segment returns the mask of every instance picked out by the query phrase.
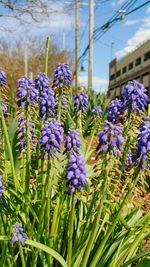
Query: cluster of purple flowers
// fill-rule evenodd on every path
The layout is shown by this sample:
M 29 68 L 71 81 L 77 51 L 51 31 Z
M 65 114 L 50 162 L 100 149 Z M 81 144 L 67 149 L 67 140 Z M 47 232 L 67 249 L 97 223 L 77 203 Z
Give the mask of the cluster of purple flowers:
M 69 166 L 68 164 L 67 169 L 66 178 L 67 182 L 66 187 L 67 185 L 66 194 L 70 194 L 75 192 L 77 190 L 81 191 L 82 187 L 85 186 L 86 182 L 86 178 L 87 172 L 84 165 L 84 161 L 83 157 L 79 154 L 75 155 L 71 154 L 69 160 Z
M 52 87 L 53 88 L 59 87 L 62 88 L 65 86 L 70 86 L 71 82 L 71 72 L 69 68 L 68 64 L 58 64 L 54 72 L 54 79 Z
M 109 104 L 108 109 L 108 121 L 114 123 L 118 122 L 118 117 L 120 116 L 121 112 L 123 109 L 123 105 L 122 101 L 116 98 L 117 99 L 112 100 Z
M 35 87 L 38 91 L 40 96 L 40 104 L 39 113 L 40 117 L 44 120 L 48 118 L 49 115 L 54 116 L 55 114 L 55 102 L 54 93 L 52 89 L 50 87 L 49 83 L 49 79 L 45 74 L 40 72 L 36 77 L 35 80 Z
M 38 90 L 36 89 L 34 84 L 31 79 L 30 79 L 26 77 L 22 77 L 18 80 L 18 84 L 17 89 L 18 87 L 17 96 L 18 100 L 17 102 L 18 106 L 24 107 L 30 103 L 31 102 L 34 106 L 38 101 Z
M 26 239 L 28 239 L 28 237 L 26 233 L 25 233 L 23 228 L 21 223 L 20 225 L 17 221 L 12 227 L 13 227 L 13 237 L 11 239 L 12 243 L 14 243 L 18 241 L 23 245 L 24 245 L 25 238 Z
M 133 161 L 133 158 L 131 150 L 129 148 L 127 155 L 127 164 L 128 166 L 132 165 Z
M 121 125 L 117 124 L 113 125 L 114 124 L 108 122 L 104 124 L 103 129 L 98 134 L 99 139 L 99 143 L 96 150 L 97 150 L 100 155 L 102 152 L 106 152 L 112 149 L 114 156 L 116 156 L 118 155 L 118 151 L 122 151 L 122 144 L 124 141 L 124 139 L 122 135 L 121 136 L 122 130 L 122 129 Z
M 18 120 L 18 130 L 19 144 L 19 148 L 20 152 L 24 150 L 26 146 L 26 119 L 24 117 L 20 117 Z M 30 121 L 30 141 L 32 149 L 34 149 L 34 133 L 35 133 L 34 129 L 34 125 L 32 121 Z
M 79 111 L 83 111 L 87 109 L 88 105 L 88 95 L 83 92 L 84 91 L 80 91 L 75 95 L 74 100 L 74 110 L 75 112 Z
M 56 151 L 60 152 L 61 150 L 61 142 L 63 139 L 63 134 L 64 132 L 60 122 L 54 119 L 48 119 L 45 123 L 42 129 L 41 134 L 41 139 L 40 137 L 39 142 L 41 145 L 41 150 L 44 154 L 44 156 L 49 155 L 49 156 L 53 156 Z
M 147 105 L 147 101 L 146 88 L 145 90 L 144 85 L 134 80 L 133 81 L 129 81 L 125 87 L 122 95 L 123 101 L 123 108 L 127 110 L 129 109 L 137 111 L 137 112 L 144 111 L 144 110 Z
M 65 143 L 65 147 L 66 151 L 70 151 L 68 152 L 74 151 L 75 153 L 79 153 L 79 149 L 81 145 L 81 142 L 77 131 L 76 130 L 72 130 L 70 129 L 67 133 L 67 135 L 66 135 L 64 143 Z
M 147 155 L 150 151 L 150 120 L 147 121 L 147 118 L 146 121 L 146 122 L 141 124 L 140 127 L 140 133 L 138 137 L 138 141 L 136 146 L 137 152 L 136 150 L 136 154 L 135 156 L 136 160 L 140 158 L 141 160 L 142 168 L 144 168 L 144 163 L 146 160 Z
M 2 101 L 2 110 L 5 118 L 6 116 L 7 118 L 8 112 L 8 108 L 4 101 Z
M 6 87 L 6 75 L 4 71 L 2 70 L 0 70 L 0 87 Z
M 4 189 L 3 178 L 2 174 L 0 174 L 0 198 L 2 198 Z
M 97 116 L 102 116 L 102 110 L 100 106 L 94 106 L 94 108 L 92 110 L 92 114 L 93 114 Z

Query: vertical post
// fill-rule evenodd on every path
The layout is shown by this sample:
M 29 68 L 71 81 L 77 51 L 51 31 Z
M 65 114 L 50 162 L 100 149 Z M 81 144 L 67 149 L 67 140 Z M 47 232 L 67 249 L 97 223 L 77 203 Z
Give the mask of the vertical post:
M 79 24 L 79 6 L 78 8 L 79 3 L 78 0 L 76 0 L 75 5 L 75 88 L 77 92 L 78 86 L 78 48 L 79 50 L 78 40 Z
M 114 42 L 111 43 L 110 58 L 110 61 L 112 61 L 113 53 L 113 48 Z
M 25 75 L 27 78 L 28 74 L 28 53 L 27 46 L 25 46 L 24 49 L 24 69 Z
M 67 33 L 63 32 L 62 41 L 62 46 L 63 52 L 66 48 L 66 34 Z
M 89 0 L 89 54 L 88 71 L 88 89 L 89 91 L 92 89 L 92 85 L 93 69 L 93 38 L 94 22 L 94 0 Z

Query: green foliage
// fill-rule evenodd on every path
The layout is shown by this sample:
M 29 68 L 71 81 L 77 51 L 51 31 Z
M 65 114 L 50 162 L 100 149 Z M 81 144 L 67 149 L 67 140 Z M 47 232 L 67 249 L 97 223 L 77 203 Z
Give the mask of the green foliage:
M 107 101 L 105 96 L 91 92 L 89 96 L 89 106 L 87 112 L 74 113 L 72 93 L 65 88 L 63 92 L 68 100 L 64 111 L 62 104 L 58 102 L 56 118 L 62 122 L 65 132 L 69 129 L 78 129 L 81 141 L 80 153 L 84 156 L 87 173 L 86 185 L 82 190 L 71 195 L 66 195 L 66 168 L 68 164 L 68 155 L 65 151 L 63 143 L 61 152 L 54 157 L 43 158 L 37 142 L 40 136 L 43 123 L 38 117 L 38 107 L 31 109 L 29 105 L 25 110 L 26 118 L 26 147 L 23 152 L 19 152 L 17 147 L 18 143 L 17 126 L 16 119 L 10 121 L 5 119 L 0 107 L 1 129 L 0 135 L 2 144 L 1 153 L 1 173 L 3 174 L 5 187 L 0 202 L 1 206 L 0 227 L 0 266 L 18 267 L 22 266 L 45 267 L 50 266 L 87 267 L 125 267 L 135 263 L 146 267 L 145 262 L 150 260 L 140 258 L 148 256 L 149 252 L 143 251 L 142 243 L 150 233 L 150 212 L 144 213 L 141 208 L 136 207 L 134 197 L 139 185 L 145 186 L 144 182 L 148 174 L 148 170 L 142 171 L 140 165 L 136 166 L 132 164 L 129 168 L 126 163 L 127 152 L 129 148 L 134 152 L 139 130 L 139 125 L 143 118 L 143 113 L 138 118 L 134 113 L 123 122 L 124 129 L 123 134 L 125 140 L 122 153 L 115 157 L 111 151 L 97 155 L 96 150 L 97 140 L 96 136 L 107 116 Z M 23 247 L 19 241 L 12 244 L 11 239 L 13 234 L 12 225 L 16 222 L 21 223 L 28 236 Z M 36 150 L 31 151 L 29 129 L 29 118 L 34 120 L 36 131 Z M 104 114 L 100 120 L 93 117 L 92 110 L 94 106 L 101 106 Z M 58 90 L 56 94 L 60 95 L 63 93 Z

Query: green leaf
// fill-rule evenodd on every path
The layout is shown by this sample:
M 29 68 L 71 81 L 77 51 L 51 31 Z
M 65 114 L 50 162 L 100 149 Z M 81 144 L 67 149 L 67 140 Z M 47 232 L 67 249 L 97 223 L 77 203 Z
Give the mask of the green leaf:
M 150 255 L 150 250 L 146 250 L 148 251 L 145 251 L 139 254 L 132 258 L 128 261 L 122 265 L 120 266 L 122 267 L 126 267 L 130 265 L 132 263 L 133 263 L 139 259 L 147 255 Z M 141 266 L 136 266 L 139 267 Z
M 138 267 L 149 267 L 150 265 L 150 259 L 146 258 L 141 261 L 140 262 L 137 266 Z
M 8 241 L 10 239 L 6 236 L 0 236 L 0 241 Z
M 62 266 L 67 267 L 67 264 L 61 255 L 54 250 L 45 245 L 35 241 L 31 240 L 26 240 L 25 243 L 26 244 L 37 248 L 44 251 L 52 256 L 58 261 L 59 261 L 59 262 Z

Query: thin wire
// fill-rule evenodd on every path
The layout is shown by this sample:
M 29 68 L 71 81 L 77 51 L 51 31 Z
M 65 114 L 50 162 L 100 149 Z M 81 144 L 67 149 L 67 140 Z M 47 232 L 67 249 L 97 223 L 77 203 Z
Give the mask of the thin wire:
M 118 21 L 120 20 L 120 17 L 119 18 L 117 13 L 117 16 L 113 15 L 111 19 L 106 23 L 100 27 L 97 28 L 94 32 L 94 41 L 95 41 L 99 40 L 108 30 L 109 28 L 110 27 L 106 28 L 106 25 L 109 25 L 111 22 L 111 27 Z M 129 2 L 127 1 L 121 8 L 121 9 L 125 9 L 123 8 L 126 7 L 128 11 L 137 1 L 138 0 L 133 0 L 135 1 Z M 126 13 L 126 16 L 132 13 L 141 8 L 149 3 L 150 3 L 150 0 L 146 2 L 132 10 Z M 79 59 L 80 62 L 82 58 L 84 58 L 89 48 L 89 43 L 86 48 L 82 54 Z M 120 16 L 120 14 L 118 15 Z M 113 17 L 113 21 L 112 19 Z

